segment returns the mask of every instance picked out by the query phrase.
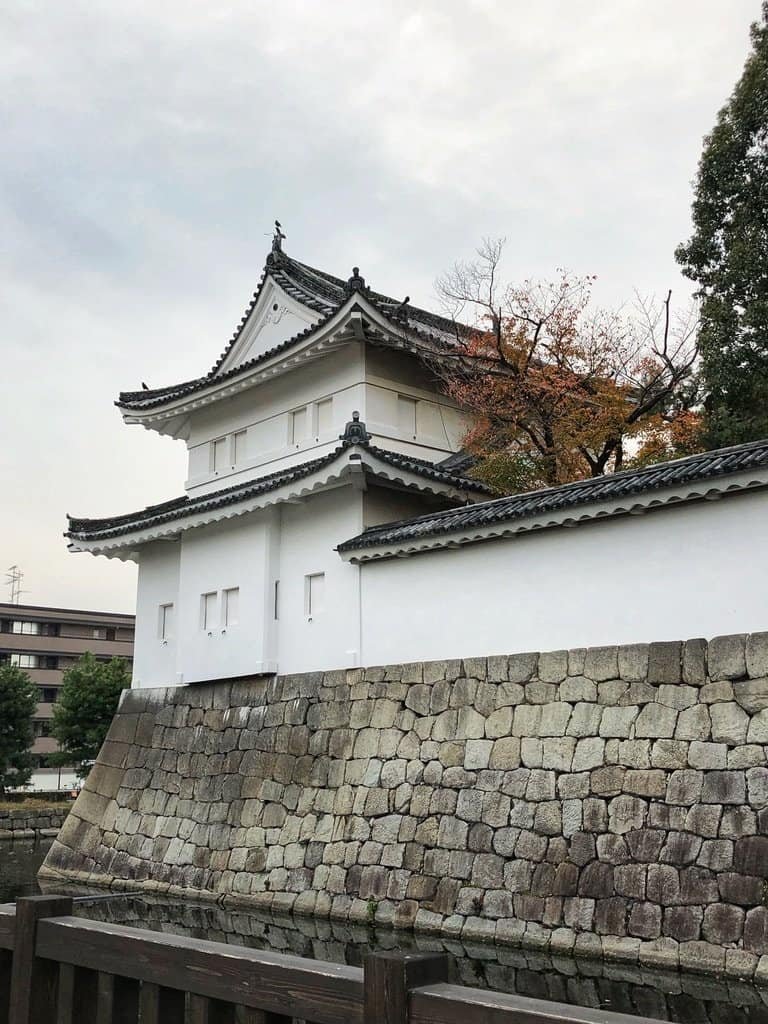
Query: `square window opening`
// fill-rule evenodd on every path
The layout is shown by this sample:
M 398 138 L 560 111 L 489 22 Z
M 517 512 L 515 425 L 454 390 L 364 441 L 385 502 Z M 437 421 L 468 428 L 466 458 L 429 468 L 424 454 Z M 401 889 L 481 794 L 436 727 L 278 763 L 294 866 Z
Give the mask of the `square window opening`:
M 239 620 L 239 587 L 225 589 L 222 593 L 222 618 L 224 627 L 232 626 L 237 624 Z
M 201 628 L 206 631 L 210 631 L 217 625 L 216 618 L 218 592 L 209 592 L 201 594 Z

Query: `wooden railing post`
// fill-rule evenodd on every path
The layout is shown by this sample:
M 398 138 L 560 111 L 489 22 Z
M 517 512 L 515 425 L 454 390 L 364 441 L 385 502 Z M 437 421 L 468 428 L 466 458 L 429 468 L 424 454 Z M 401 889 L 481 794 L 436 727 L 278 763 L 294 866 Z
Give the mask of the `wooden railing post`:
M 35 953 L 38 921 L 44 918 L 70 916 L 72 912 L 72 900 L 68 897 L 35 896 L 17 899 L 16 904 L 15 933 L 8 1024 L 47 1024 L 56 1019 L 56 995 L 59 967 L 58 963 L 38 959 Z
M 409 991 L 413 988 L 448 981 L 448 957 L 444 954 L 415 954 L 395 952 L 382 952 L 369 955 L 364 962 L 364 1024 L 409 1024 Z

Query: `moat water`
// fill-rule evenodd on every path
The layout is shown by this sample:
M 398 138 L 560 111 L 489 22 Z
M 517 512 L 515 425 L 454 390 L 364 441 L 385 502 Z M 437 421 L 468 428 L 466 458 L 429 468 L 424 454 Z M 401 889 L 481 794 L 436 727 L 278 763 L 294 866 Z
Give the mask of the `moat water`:
M 313 918 L 281 917 L 267 913 L 226 910 L 210 904 L 178 904 L 150 898 L 129 896 L 78 904 L 75 912 L 80 916 L 205 939 L 288 953 L 319 960 L 360 966 L 369 951 L 394 949 L 449 953 L 452 961 L 453 980 L 464 985 L 686 1024 L 768 1024 L 768 991 L 746 982 L 541 954 L 531 951 L 410 934 Z M 51 841 L 0 841 L 0 903 L 40 891 L 35 877 Z M 103 890 L 93 892 L 103 897 Z

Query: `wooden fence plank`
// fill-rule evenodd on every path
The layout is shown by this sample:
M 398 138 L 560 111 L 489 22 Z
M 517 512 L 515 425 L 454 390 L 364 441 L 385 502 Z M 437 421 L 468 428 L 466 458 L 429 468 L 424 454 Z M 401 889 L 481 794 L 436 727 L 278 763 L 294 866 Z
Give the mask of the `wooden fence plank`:
M 56 1018 L 56 993 L 59 971 L 57 955 L 52 959 L 42 959 L 37 954 L 37 943 L 39 922 L 47 917 L 65 916 L 71 914 L 72 902 L 70 898 L 62 897 L 36 896 L 18 899 L 16 906 L 16 925 L 9 1005 L 9 1024 L 48 1024 Z
M 112 1024 L 137 1024 L 139 1017 L 139 983 L 133 979 L 129 979 L 115 976 L 114 981 L 114 991 Z
M 317 1024 L 363 1024 L 363 978 L 360 969 L 241 947 L 76 918 L 67 918 L 39 923 L 38 955 L 180 990 L 307 1020 Z
M 446 984 L 437 984 L 411 992 L 409 1024 L 651 1024 L 648 1019 L 624 1014 L 529 998 Z
M 12 950 L 14 946 L 15 932 L 15 905 L 11 904 L 2 904 L 0 907 L 0 949 Z
M 97 1002 L 95 1020 L 94 1024 L 112 1024 L 113 1007 L 114 999 L 114 976 L 103 972 L 99 972 L 97 978 Z M 83 1024 L 87 1024 L 84 1020 Z
M 202 996 L 191 995 L 189 1005 L 188 1024 L 236 1024 L 236 1008 L 233 1004 L 207 998 Z
M 449 962 L 445 954 L 405 954 L 397 952 L 381 952 L 369 955 L 364 961 L 365 1024 L 409 1024 L 409 991 L 415 987 L 433 984 L 447 979 Z
M 161 1024 L 159 1013 L 159 986 L 153 983 L 145 982 L 141 986 L 139 1003 L 141 1024 Z
M 68 964 L 60 964 L 56 1024 L 77 1024 L 81 1022 L 94 1020 L 96 1015 L 97 989 L 97 973 L 86 969 L 74 967 Z
M 12 951 L 0 948 L 0 1024 L 7 1024 L 8 1018 L 12 966 Z

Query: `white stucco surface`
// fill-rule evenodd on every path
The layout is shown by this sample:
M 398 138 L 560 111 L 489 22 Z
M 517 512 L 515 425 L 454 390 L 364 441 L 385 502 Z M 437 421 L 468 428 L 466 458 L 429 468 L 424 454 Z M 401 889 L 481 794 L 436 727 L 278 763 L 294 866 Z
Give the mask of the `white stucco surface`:
M 624 516 L 570 528 L 557 528 L 403 558 L 362 564 L 363 661 L 367 664 L 436 659 L 609 644 L 668 640 L 762 630 L 768 628 L 768 604 L 765 595 L 768 562 L 768 501 L 764 491 L 707 502 L 677 505 L 640 516 Z

